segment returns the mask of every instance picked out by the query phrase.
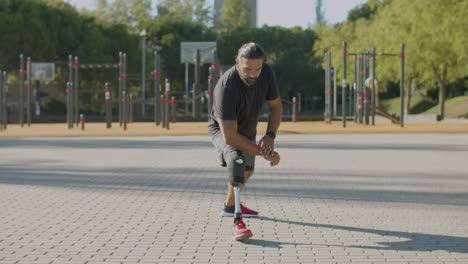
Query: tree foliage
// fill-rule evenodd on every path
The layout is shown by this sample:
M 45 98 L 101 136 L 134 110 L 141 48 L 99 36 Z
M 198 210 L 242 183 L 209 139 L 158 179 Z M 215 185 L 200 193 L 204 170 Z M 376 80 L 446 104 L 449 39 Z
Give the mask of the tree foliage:
M 434 0 L 429 4 L 424 0 L 407 1 L 403 0 L 381 1 L 369 0 L 365 5 L 358 9 L 352 10 L 347 23 L 321 29 L 318 31 L 319 39 L 314 49 L 319 55 L 330 49 L 334 55 L 332 64 L 341 65 L 340 49 L 342 41 L 348 41 L 349 49 L 355 52 L 367 52 L 374 46 L 378 52 L 391 53 L 399 53 L 400 44 L 404 43 L 406 47 L 405 61 L 406 65 L 405 76 L 408 81 L 405 85 L 407 90 L 407 95 L 411 92 L 410 88 L 415 81 L 422 89 L 431 89 L 435 81 L 441 89 L 440 101 L 443 108 L 444 96 L 448 83 L 464 77 L 466 73 L 466 54 L 463 49 L 466 45 L 467 0 Z M 381 83 L 389 83 L 399 80 L 399 64 L 395 59 L 379 57 L 377 64 L 377 77 Z
M 4 70 L 8 70 L 10 78 L 14 78 L 19 68 L 19 56 L 21 52 L 26 57 L 31 57 L 32 62 L 49 62 L 58 64 L 56 79 L 51 86 L 57 87 L 56 95 L 63 99 L 65 95 L 65 84 L 68 78 L 68 70 L 67 63 L 69 54 L 79 57 L 81 63 L 118 63 L 118 51 L 123 51 L 128 53 L 130 68 L 136 68 L 138 55 L 138 38 L 129 34 L 125 26 L 96 23 L 95 18 L 81 15 L 70 5 L 62 1 L 56 0 L 39 1 L 31 0 L 2 0 L 0 4 L 0 32 L 2 46 L 0 50 L 0 67 Z M 80 77 L 83 87 L 103 87 L 103 81 L 110 81 L 116 86 L 116 71 L 83 71 Z M 81 99 L 82 103 L 88 111 L 99 112 L 102 98 L 102 93 L 101 89 L 84 93 Z
M 161 0 L 158 5 L 158 16 L 170 16 L 179 18 L 183 19 L 187 19 L 187 18 L 196 23 L 207 25 L 211 24 L 213 16 L 213 11 L 211 7 L 207 5 L 206 0 Z
M 111 2 L 107 0 L 98 0 L 96 9 L 92 11 L 87 10 L 83 10 L 82 13 L 94 16 L 100 23 L 119 24 L 127 26 L 129 30 L 135 33 L 140 31 L 142 29 L 142 25 L 146 23 L 152 19 L 152 4 L 151 0 L 114 0 Z M 62 0 L 53 0 L 57 2 Z
M 358 20 L 359 19 L 371 19 L 373 15 L 377 12 L 378 8 L 381 4 L 382 1 L 376 0 L 369 0 L 369 1 L 361 5 L 359 5 L 352 9 L 348 12 L 347 21 L 348 22 L 354 22 Z M 388 0 L 386 1 L 383 2 L 389 2 Z
M 225 31 L 236 28 L 241 27 L 249 27 L 250 25 L 251 11 L 249 6 L 246 0 L 225 0 L 224 5 L 221 11 L 221 15 L 219 23 L 217 26 L 220 30 Z
M 152 46 L 157 46 L 161 47 L 161 53 L 163 64 L 164 78 L 169 78 L 171 81 L 171 88 L 177 91 L 182 91 L 184 88 L 184 77 L 185 75 L 184 66 L 180 61 L 180 46 L 182 41 L 215 41 L 216 37 L 214 32 L 202 24 L 192 22 L 190 18 L 183 18 L 172 16 L 162 16 L 153 20 L 146 25 L 147 30 L 148 29 L 150 41 Z

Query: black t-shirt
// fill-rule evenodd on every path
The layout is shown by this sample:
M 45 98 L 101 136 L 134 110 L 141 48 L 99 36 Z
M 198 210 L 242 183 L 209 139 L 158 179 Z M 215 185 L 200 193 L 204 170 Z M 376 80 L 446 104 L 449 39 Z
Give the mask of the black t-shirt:
M 273 100 L 278 98 L 279 94 L 274 73 L 269 65 L 264 63 L 262 67 L 261 74 L 253 86 L 246 86 L 241 79 L 237 71 L 235 65 L 223 74 L 217 83 L 214 90 L 213 103 L 209 124 L 210 133 L 214 133 L 220 130 L 218 120 L 237 120 L 238 129 L 238 133 L 247 137 L 250 139 L 254 139 L 256 135 L 256 129 L 263 105 L 266 100 Z

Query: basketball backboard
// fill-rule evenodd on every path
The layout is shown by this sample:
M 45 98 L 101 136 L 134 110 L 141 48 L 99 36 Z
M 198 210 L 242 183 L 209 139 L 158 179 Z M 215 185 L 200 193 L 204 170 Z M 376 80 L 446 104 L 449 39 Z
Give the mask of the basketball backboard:
M 213 63 L 213 51 L 216 50 L 216 42 L 181 42 L 181 63 L 190 63 L 194 64 L 196 61 L 196 53 L 198 48 L 200 51 L 201 64 Z
M 55 64 L 53 63 L 32 63 L 31 67 L 32 77 L 33 80 L 46 81 L 51 81 L 55 79 Z

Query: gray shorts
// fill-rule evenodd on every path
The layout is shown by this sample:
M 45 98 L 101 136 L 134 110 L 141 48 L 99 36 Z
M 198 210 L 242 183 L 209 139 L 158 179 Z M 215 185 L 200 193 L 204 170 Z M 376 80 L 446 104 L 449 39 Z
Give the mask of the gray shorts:
M 226 167 L 231 167 L 227 165 L 232 163 L 236 157 L 243 157 L 244 162 L 246 171 L 250 171 L 254 170 L 255 166 L 255 155 L 248 153 L 244 153 L 240 151 L 225 143 L 223 136 L 219 130 L 215 132 L 210 134 L 210 139 L 219 155 L 219 159 L 221 163 L 221 166 Z M 256 143 L 254 138 L 251 142 Z

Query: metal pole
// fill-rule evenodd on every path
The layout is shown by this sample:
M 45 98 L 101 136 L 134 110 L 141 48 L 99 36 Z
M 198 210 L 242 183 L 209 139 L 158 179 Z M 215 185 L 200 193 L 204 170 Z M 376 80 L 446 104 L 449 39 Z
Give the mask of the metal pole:
M 24 64 L 24 55 L 22 54 L 20 54 L 20 93 L 19 98 L 19 121 L 22 128 L 24 125 L 24 79 L 25 75 Z
M 3 74 L 1 70 L 0 72 L 0 131 L 3 131 L 4 127 L 4 117 L 3 113 L 4 109 L 4 87 Z
M 73 91 L 74 99 L 74 121 L 77 127 L 79 124 L 79 97 L 79 70 L 80 66 L 79 59 L 76 55 L 75 57 L 75 76 L 74 83 L 75 81 L 74 88 L 74 93 Z
M 126 129 L 126 123 L 128 123 L 128 108 L 127 103 L 128 99 L 127 82 L 127 72 L 128 68 L 127 63 L 127 56 L 125 52 L 123 55 L 123 81 L 122 85 L 123 93 L 123 100 L 122 107 L 124 112 L 123 115 L 123 121 L 125 124 L 125 131 Z
M 38 116 L 40 115 L 40 80 L 35 80 L 35 115 Z
M 67 84 L 67 124 L 69 129 L 73 128 L 73 116 L 72 118 L 73 110 L 72 102 L 73 100 L 73 94 L 72 96 L 73 90 L 73 83 L 70 81 L 68 81 Z
M 372 74 L 372 81 L 371 79 L 372 85 L 372 94 L 371 98 L 372 102 L 372 107 L 371 111 L 372 115 L 372 125 L 375 125 L 376 105 L 376 89 L 375 85 L 376 75 L 376 56 L 375 47 L 373 47 L 372 50 L 371 66 L 373 67 L 371 68 Z
M 334 73 L 333 74 L 332 59 L 332 54 L 330 50 L 329 53 L 328 60 L 329 67 L 328 86 L 329 87 L 328 92 L 328 96 L 329 104 L 328 102 L 329 108 L 329 124 L 333 123 L 332 122 L 332 119 L 334 115 L 333 108 L 333 81 L 332 77 Z
M 330 84 L 329 81 L 330 70 L 330 66 L 328 58 L 329 57 L 329 53 L 328 50 L 325 54 L 325 108 L 324 115 L 325 123 L 328 124 L 328 115 L 329 111 L 328 98 L 328 93 Z
M 172 122 L 175 123 L 176 123 L 177 111 L 177 104 L 176 100 L 174 96 L 171 97 L 171 101 L 172 109 L 171 107 L 172 118 Z
M 369 126 L 370 119 L 369 121 L 370 113 L 370 90 L 365 83 L 365 79 L 366 81 L 368 76 L 369 62 L 369 54 L 362 55 L 364 60 L 363 65 L 364 70 L 363 71 L 363 81 L 364 101 L 364 108 L 365 124 Z
M 292 99 L 292 113 L 291 118 L 292 116 L 292 122 L 294 122 L 294 124 L 297 120 L 297 99 L 298 98 L 294 97 Z
M 146 34 L 143 34 L 142 39 L 142 99 L 141 112 L 142 110 L 141 116 L 144 121 L 145 116 L 145 112 L 146 88 Z
M 32 80 L 32 64 L 31 59 L 29 56 L 27 59 L 27 87 L 28 85 L 27 94 L 27 120 L 28 126 L 31 126 L 31 98 Z
M 337 77 L 336 68 L 332 68 L 333 78 L 333 112 L 332 116 L 334 117 L 337 116 Z
M 367 124 L 366 118 L 367 110 L 366 88 L 365 83 L 365 78 L 366 72 L 365 74 L 366 68 L 366 55 L 362 54 L 361 55 L 361 60 L 360 64 L 361 68 L 360 74 L 361 78 L 360 77 L 360 82 L 361 88 L 360 86 L 361 92 L 361 118 L 360 123 L 363 124 Z
M 166 128 L 166 102 L 167 104 L 164 94 L 165 96 L 165 92 L 161 95 L 161 119 L 162 127 L 165 128 Z M 165 90 L 166 90 L 169 85 L 169 81 L 167 78 L 164 83 L 165 85 Z
M 192 97 L 193 97 L 192 103 L 193 113 L 193 117 L 195 118 L 199 118 L 200 116 L 200 103 L 201 101 L 199 97 L 200 92 L 200 85 L 201 65 L 200 49 L 197 49 L 196 54 L 195 76 L 195 84 L 194 84 Z
M 112 126 L 112 91 L 110 87 L 110 83 L 106 81 L 105 86 L 105 95 L 106 113 L 106 128 L 111 128 Z
M 159 126 L 161 122 L 161 114 L 160 103 L 161 105 L 160 99 L 161 95 L 160 80 L 162 75 L 160 61 L 160 54 L 158 51 L 154 52 L 154 69 L 155 67 L 154 74 L 155 74 L 154 79 L 154 83 L 155 103 L 154 110 L 155 118 L 154 116 L 156 126 Z
M 346 121 L 347 113 L 346 109 L 347 99 L 347 80 L 346 82 L 347 74 L 347 49 L 346 42 L 343 42 L 342 45 L 343 72 L 342 83 L 342 124 L 343 128 L 346 128 Z
M 357 95 L 357 105 L 358 119 L 358 123 L 361 124 L 362 124 L 362 99 L 363 101 L 362 94 L 361 84 L 362 74 L 362 56 L 360 55 L 358 55 L 357 64 L 357 85 L 356 89 Z
M 327 79 L 327 123 L 331 125 L 333 113 L 331 112 L 333 111 L 332 100 L 333 100 L 332 95 L 333 91 L 332 90 L 332 74 L 331 55 L 332 57 L 331 51 L 328 52 L 327 61 L 327 65 L 328 70 Z
M 187 63 L 185 63 L 185 114 L 188 115 L 189 109 L 189 64 Z
M 402 42 L 401 47 L 400 56 L 401 60 L 400 65 L 400 95 L 401 99 L 400 118 L 400 126 L 403 127 L 404 127 L 404 94 L 405 96 L 404 89 L 404 84 L 405 78 L 404 74 L 405 68 L 405 46 Z
M 83 113 L 80 114 L 80 118 L 81 130 L 84 131 L 85 129 L 85 118 Z
M 7 128 L 8 121 L 7 116 L 8 111 L 7 104 L 7 91 L 8 93 L 7 73 L 5 70 L 3 73 L 3 127 L 5 131 Z
M 165 102 L 165 115 L 164 119 L 166 126 L 165 126 L 168 131 L 170 127 L 170 97 L 171 93 L 170 84 L 168 79 L 165 79 L 165 97 L 166 95 Z
M 357 86 L 359 78 L 358 70 L 359 72 L 358 65 L 358 56 L 356 55 L 354 55 L 354 74 L 353 93 L 353 104 L 354 122 L 357 123 L 358 123 L 358 90 Z
M 123 60 L 123 53 L 121 52 L 119 52 L 119 71 L 118 84 L 119 82 L 118 91 L 118 118 L 120 126 L 122 126 L 122 119 L 123 121 L 122 114 L 123 110 L 122 107 L 122 103 L 123 83 L 123 67 L 124 69 Z
M 123 121 L 122 119 L 123 124 L 123 128 L 126 132 L 127 128 L 127 97 L 125 89 L 122 93 L 122 101 L 123 99 L 122 108 L 123 113 L 122 111 L 123 117 L 122 115 Z
M 134 117 L 134 101 L 133 94 L 131 93 L 129 93 L 129 99 L 128 103 L 129 109 L 129 123 L 133 123 Z
M 73 126 L 73 108 L 74 110 L 73 104 L 74 78 L 73 79 L 74 73 L 74 67 L 73 56 L 69 54 L 69 65 L 68 63 L 69 69 L 69 79 L 67 83 L 67 120 L 68 128 L 72 128 Z

